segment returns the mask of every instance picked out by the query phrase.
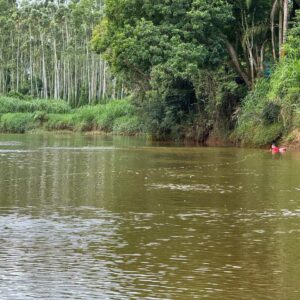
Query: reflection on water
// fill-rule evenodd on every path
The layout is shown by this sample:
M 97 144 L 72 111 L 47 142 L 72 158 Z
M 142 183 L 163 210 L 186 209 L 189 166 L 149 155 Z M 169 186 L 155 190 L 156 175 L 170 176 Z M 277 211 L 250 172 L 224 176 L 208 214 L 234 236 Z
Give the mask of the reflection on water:
M 300 241 L 300 182 L 299 177 L 300 153 L 287 153 L 277 159 L 265 151 L 222 148 L 190 148 L 147 145 L 143 139 L 112 137 L 54 135 L 2 135 L 0 139 L 0 285 L 1 299 L 197 299 L 300 299 L 300 261 L 299 251 Z

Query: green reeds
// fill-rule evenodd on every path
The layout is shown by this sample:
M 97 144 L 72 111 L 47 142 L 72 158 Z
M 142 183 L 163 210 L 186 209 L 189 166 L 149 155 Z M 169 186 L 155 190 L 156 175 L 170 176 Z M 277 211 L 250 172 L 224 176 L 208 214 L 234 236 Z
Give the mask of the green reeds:
M 118 134 L 122 134 L 131 135 L 141 133 L 142 127 L 141 120 L 136 116 L 134 107 L 129 100 L 117 100 L 111 101 L 106 104 L 100 104 L 92 106 L 83 106 L 79 108 L 71 110 L 67 103 L 61 100 L 46 100 L 42 99 L 32 100 L 28 100 L 6 97 L 0 97 L 0 130 L 3 132 L 15 132 L 22 133 L 34 129 L 41 128 L 50 131 L 58 130 L 85 131 L 89 131 L 96 130 Z
M 66 113 L 71 111 L 71 107 L 63 100 L 43 99 L 38 99 L 30 100 L 0 96 L 0 114 L 7 113 L 25 113 L 30 112 L 43 111 L 49 113 Z

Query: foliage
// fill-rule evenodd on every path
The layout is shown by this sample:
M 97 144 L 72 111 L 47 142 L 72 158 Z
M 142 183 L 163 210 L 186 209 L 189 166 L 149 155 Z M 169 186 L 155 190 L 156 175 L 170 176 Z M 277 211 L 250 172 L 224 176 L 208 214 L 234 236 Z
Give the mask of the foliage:
M 282 135 L 283 131 L 283 127 L 281 123 L 271 124 L 273 125 L 264 126 L 260 125 L 255 128 L 253 134 L 252 132 L 253 137 L 249 139 L 250 144 L 253 144 L 259 146 L 269 145 L 274 141 L 278 140 Z
M 0 121 L 0 130 L 1 132 L 20 133 L 24 133 L 24 132 L 34 128 L 34 121 L 33 114 L 31 113 L 7 113 L 3 115 L 2 114 Z
M 300 109 L 298 108 L 294 113 L 293 123 L 293 127 L 298 128 L 300 128 Z
M 50 131 L 55 130 L 72 130 L 75 128 L 75 124 L 73 115 L 71 114 L 49 114 L 47 123 L 45 124 L 45 128 Z
M 44 122 L 48 121 L 48 116 L 47 112 L 43 111 L 36 111 L 33 116 L 34 120 L 40 122 L 40 124 L 44 123 Z
M 116 0 L 106 1 L 106 16 L 95 30 L 92 42 L 95 50 L 105 53 L 105 57 L 110 63 L 114 72 L 119 72 L 125 75 L 131 85 L 147 88 L 152 72 L 166 72 L 185 79 L 189 77 L 205 64 L 217 64 L 224 53 L 222 42 L 215 33 L 214 28 L 227 26 L 231 19 L 230 5 L 221 0 L 210 1 L 206 0 L 196 1 L 159 1 L 124 1 L 120 3 Z
M 120 100 L 122 101 L 112 101 L 106 104 L 103 109 L 102 113 L 98 114 L 95 119 L 96 125 L 98 129 L 106 131 L 112 131 L 114 126 L 115 121 L 120 118 L 126 116 L 132 116 L 134 112 L 134 108 L 133 107 L 129 102 L 125 100 Z M 126 119 L 122 119 L 125 120 L 126 122 Z
M 102 114 L 103 111 L 105 106 L 103 105 L 99 105 L 91 106 L 87 105 L 73 110 L 73 117 L 76 121 L 78 123 L 82 122 L 95 123 L 95 120 L 98 115 Z
M 113 132 L 118 134 L 135 135 L 140 132 L 142 132 L 143 129 L 140 118 L 139 118 L 136 116 L 131 116 L 125 115 L 127 116 L 120 117 L 116 119 L 115 119 L 113 127 Z
M 277 104 L 273 102 L 270 102 L 266 104 L 262 111 L 262 116 L 263 122 L 267 125 L 275 123 L 277 123 L 279 119 L 281 107 Z
M 237 136 L 244 142 L 259 145 L 275 140 L 299 126 L 300 84 L 300 55 L 299 48 L 300 16 L 298 13 L 294 27 L 290 32 L 286 46 L 286 56 L 275 66 L 270 79 L 263 79 L 258 81 L 254 90 L 248 94 L 244 101 L 239 117 L 238 125 L 236 131 Z M 249 136 L 249 132 L 254 133 Z
M 220 70 L 224 70 L 223 65 L 227 58 L 223 35 L 220 29 L 228 30 L 233 19 L 232 12 L 232 5 L 226 1 L 220 0 L 210 0 L 168 1 L 126 1 L 108 0 L 106 4 L 106 16 L 94 31 L 92 43 L 95 50 L 104 54 L 110 65 L 113 72 L 126 79 L 127 84 L 130 89 L 135 91 L 136 100 L 135 104 L 139 109 L 139 113 L 146 122 L 147 131 L 157 138 L 183 138 L 186 126 L 195 122 L 199 122 L 201 118 L 209 123 L 216 117 L 217 105 L 214 97 L 224 86 L 230 82 L 234 83 L 235 79 L 230 76 L 226 83 L 218 75 Z M 208 126 L 202 120 L 204 132 Z M 212 77 L 215 81 L 215 86 L 209 81 Z M 207 84 L 207 89 L 203 87 L 203 82 Z
M 120 134 L 137 134 L 142 132 L 143 126 L 140 118 L 136 114 L 135 109 L 128 99 L 111 101 L 106 104 L 90 106 L 87 105 L 76 109 L 71 110 L 69 106 L 63 107 L 57 99 L 52 104 L 50 100 L 41 99 L 35 100 L 20 100 L 20 104 L 15 98 L 1 97 L 0 104 L 3 104 L 1 113 L 3 113 L 0 122 L 0 130 L 3 132 L 17 132 L 22 133 L 26 131 L 38 128 L 43 128 L 47 130 L 60 130 L 83 131 L 98 130 Z M 67 105 L 62 100 L 61 102 Z
M 44 99 L 24 100 L 26 99 L 13 98 L 4 96 L 0 96 L 0 113 L 17 112 L 28 112 L 43 111 L 49 113 L 66 113 L 71 111 L 70 106 L 66 102 L 62 100 Z
M 65 2 L 0 1 L 0 92 L 10 94 L 15 99 L 0 97 L 0 114 L 15 112 L 33 113 L 34 126 L 43 126 L 48 129 L 97 130 L 120 132 L 124 130 L 130 134 L 141 128 L 159 139 L 193 139 L 204 143 L 209 136 L 215 133 L 226 136 L 236 127 L 234 134 L 239 140 L 259 145 L 272 139 L 277 139 L 298 124 L 300 69 L 300 16 L 295 13 L 296 1 L 280 0 L 173 0 L 105 0 L 84 0 Z M 65 99 L 68 104 L 60 101 L 30 100 L 27 96 L 36 97 Z M 295 21 L 286 44 L 289 14 Z M 129 93 L 134 101 L 109 101 L 115 98 L 123 99 Z
M 15 91 L 11 91 L 6 94 L 7 96 L 7 97 L 19 99 L 25 99 L 25 96 L 21 93 Z
M 274 31 L 280 20 L 288 15 L 282 1 L 258 0 L 237 1 L 225 0 L 152 1 L 126 0 L 121 2 L 117 0 L 106 0 L 105 16 L 94 30 L 92 42 L 93 48 L 104 56 L 111 66 L 113 73 L 124 78 L 129 89 L 134 91 L 140 113 L 146 121 L 147 130 L 159 138 L 183 138 L 188 128 L 197 128 L 197 135 L 203 142 L 212 130 L 227 132 L 233 129 L 237 120 L 237 112 L 247 89 L 253 89 L 256 78 L 261 78 L 270 73 L 270 68 L 278 58 L 282 43 L 286 38 L 280 34 L 287 28 L 285 23 L 281 30 Z M 275 122 L 276 107 L 281 109 L 282 105 L 274 100 L 274 107 L 266 105 L 263 112 L 257 113 L 257 118 L 262 118 L 267 122 Z M 268 108 L 275 110 L 269 113 Z

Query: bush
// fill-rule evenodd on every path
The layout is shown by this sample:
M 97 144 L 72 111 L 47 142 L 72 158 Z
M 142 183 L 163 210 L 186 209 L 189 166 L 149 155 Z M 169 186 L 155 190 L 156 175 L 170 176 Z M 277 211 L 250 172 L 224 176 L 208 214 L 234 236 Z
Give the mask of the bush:
M 141 120 L 136 116 L 122 116 L 124 117 L 117 118 L 114 123 L 113 127 L 113 131 L 114 133 L 123 134 L 133 135 L 138 133 L 142 131 L 142 127 Z
M 299 109 L 295 111 L 293 119 L 293 127 L 300 127 L 300 109 Z
M 296 22 L 289 32 L 288 42 L 285 44 L 286 56 L 275 66 L 272 74 L 270 80 L 264 79 L 258 81 L 253 91 L 249 93 L 245 100 L 238 118 L 238 125 L 235 131 L 236 136 L 244 142 L 260 145 L 267 143 L 300 126 L 299 108 L 300 102 L 300 53 L 299 49 L 300 41 L 299 35 L 300 29 L 300 13 L 297 13 Z
M 75 124 L 73 115 L 71 114 L 49 114 L 47 123 L 45 124 L 45 128 L 48 130 L 72 130 L 75 128 Z
M 28 130 L 35 128 L 34 120 L 33 118 L 33 114 L 29 113 L 8 113 L 1 116 L 0 126 L 0 130 L 3 132 L 18 133 L 23 133 Z
M 287 131 L 290 125 L 290 119 L 292 112 L 290 111 L 290 107 L 286 101 L 282 101 L 279 97 L 274 97 L 274 94 L 269 92 L 272 90 L 272 80 L 271 82 L 266 79 L 259 79 L 254 90 L 250 92 L 244 100 L 240 113 L 238 115 L 238 119 L 237 126 L 233 135 L 236 139 L 240 140 L 244 144 L 260 146 L 266 145 L 279 138 Z
M 134 114 L 134 108 L 131 103 L 127 100 L 115 100 L 109 102 L 106 104 L 99 104 L 94 106 L 90 106 L 86 105 L 72 111 L 74 115 L 73 119 L 76 124 L 76 130 L 85 131 L 94 129 L 98 129 L 106 131 L 119 131 L 122 121 L 119 121 L 115 127 L 115 121 L 123 117 L 128 126 L 132 128 L 134 127 L 133 124 L 137 122 L 137 119 L 131 121 L 131 118 Z
M 112 131 L 114 126 L 114 121 L 119 118 L 123 116 L 129 115 L 133 115 L 134 111 L 134 109 L 132 105 L 126 100 L 118 100 L 116 101 L 112 101 L 104 105 L 103 106 L 103 112 L 102 110 L 100 114 L 97 115 L 95 122 L 96 120 L 97 127 L 98 129 L 108 131 Z
M 74 110 L 73 111 L 74 115 L 74 119 L 78 122 L 84 122 L 96 124 L 96 120 L 98 116 L 102 113 L 104 109 L 104 105 L 89 106 L 87 105 Z
M 281 109 L 280 105 L 277 104 L 273 102 L 269 102 L 268 104 L 267 102 L 262 111 L 262 117 L 263 121 L 266 125 L 271 124 L 278 122 L 280 114 Z
M 283 126 L 281 123 L 278 123 L 267 126 L 265 126 L 261 125 L 254 129 L 253 136 L 252 140 L 255 145 L 261 146 L 265 145 L 270 144 L 275 140 L 277 140 L 281 137 L 284 130 Z
M 11 91 L 6 94 L 9 98 L 10 97 L 20 99 L 25 99 L 25 98 L 24 94 L 20 93 L 16 91 Z
M 42 111 L 36 111 L 33 115 L 34 121 L 37 121 L 41 123 L 39 124 L 41 124 L 47 121 L 48 119 L 48 114 L 46 112 Z

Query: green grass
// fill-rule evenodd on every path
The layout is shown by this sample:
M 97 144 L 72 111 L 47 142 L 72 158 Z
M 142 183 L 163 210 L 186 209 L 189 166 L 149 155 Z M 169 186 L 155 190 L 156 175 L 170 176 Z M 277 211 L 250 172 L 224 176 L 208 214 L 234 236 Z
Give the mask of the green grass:
M 97 115 L 95 120 L 96 122 L 97 128 L 100 130 L 109 131 L 113 131 L 114 125 L 117 119 L 127 116 L 133 116 L 134 112 L 134 108 L 133 107 L 129 102 L 125 100 L 120 100 L 122 101 L 112 101 L 108 103 L 104 106 L 104 110 L 99 114 Z
M 0 131 L 2 132 L 19 133 L 23 133 L 34 128 L 35 126 L 34 115 L 31 113 L 8 113 L 3 115 L 2 114 L 0 121 Z
M 38 99 L 30 100 L 0 96 L 0 114 L 7 113 L 23 113 L 30 112 L 43 111 L 49 113 L 66 113 L 71 111 L 71 107 L 63 100 L 43 99 Z
M 274 67 L 273 71 L 269 79 L 258 79 L 254 90 L 248 94 L 244 101 L 239 114 L 237 126 L 235 133 L 238 139 L 245 143 L 250 143 L 256 145 L 261 145 L 270 143 L 270 141 L 285 137 L 291 132 L 298 129 L 300 125 L 299 106 L 300 108 L 300 58 L 299 43 L 300 15 L 297 15 L 297 21 L 289 33 L 288 41 L 285 45 L 286 55 Z
M 234 136 L 244 144 L 260 146 L 268 144 L 283 137 L 294 128 L 300 125 L 298 108 L 300 104 L 300 61 L 292 61 L 284 60 L 277 65 L 271 79 L 259 79 L 254 90 L 248 94 L 244 101 L 238 116 L 238 121 Z
M 47 122 L 44 124 L 44 128 L 49 131 L 62 130 L 74 130 L 75 128 L 75 123 L 72 114 L 50 114 L 49 113 Z
M 279 123 L 274 123 L 276 124 L 269 125 L 267 126 L 261 125 L 255 128 L 253 134 L 252 132 L 252 137 L 251 141 L 253 141 L 254 145 L 263 146 L 269 144 L 270 144 L 274 141 L 278 140 L 282 135 L 284 128 L 283 130 L 283 125 Z
M 137 133 L 142 131 L 142 125 L 139 118 L 136 116 L 124 116 L 119 118 L 118 118 L 114 121 L 113 132 L 119 134 L 133 135 Z
M 293 117 L 293 127 L 299 127 L 300 129 L 300 108 L 296 110 Z
M 41 128 L 48 131 L 62 130 L 83 131 L 100 130 L 100 131 L 131 135 L 141 133 L 142 129 L 142 125 L 141 121 L 136 115 L 134 107 L 129 100 L 115 100 L 102 105 L 100 104 L 92 106 L 84 106 L 72 110 L 63 100 L 46 100 L 42 99 L 28 100 L 0 96 L 0 115 L 2 114 L 0 121 L 0 130 L 3 132 L 15 132 L 22 133 L 29 130 Z

